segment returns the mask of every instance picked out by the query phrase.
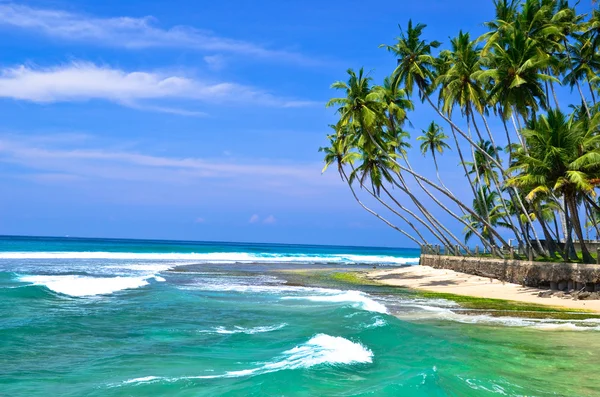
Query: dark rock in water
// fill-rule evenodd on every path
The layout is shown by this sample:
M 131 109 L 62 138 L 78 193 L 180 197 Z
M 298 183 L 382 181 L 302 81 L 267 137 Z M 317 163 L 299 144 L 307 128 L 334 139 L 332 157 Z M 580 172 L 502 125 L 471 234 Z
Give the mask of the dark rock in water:
M 538 293 L 538 297 L 546 298 L 550 298 L 553 294 L 553 292 L 551 291 L 541 291 Z

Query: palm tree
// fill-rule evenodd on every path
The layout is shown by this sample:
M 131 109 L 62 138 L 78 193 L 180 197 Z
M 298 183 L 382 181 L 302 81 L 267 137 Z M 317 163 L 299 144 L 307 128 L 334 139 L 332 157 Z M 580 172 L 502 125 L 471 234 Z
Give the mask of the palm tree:
M 403 84 L 407 92 L 410 96 L 415 85 L 422 92 L 426 91 L 429 86 L 435 78 L 434 71 L 435 59 L 431 54 L 431 49 L 440 47 L 441 43 L 437 41 L 427 42 L 421 39 L 420 36 L 427 25 L 423 24 L 418 24 L 414 26 L 410 19 L 405 33 L 400 27 L 401 32 L 395 45 L 380 45 L 398 57 L 398 64 L 392 75 L 398 77 L 398 84 Z
M 595 180 L 600 168 L 600 136 L 596 132 L 596 127 L 586 131 L 572 116 L 568 117 L 558 110 L 550 110 L 547 115 L 542 115 L 523 132 L 527 142 L 527 151 L 520 149 L 514 154 L 515 162 L 511 169 L 516 172 L 515 176 L 509 180 L 509 184 L 517 186 L 528 192 L 527 198 L 533 200 L 537 194 L 561 196 L 565 204 L 565 213 L 567 220 L 574 230 L 581 245 L 584 262 L 591 263 L 593 259 L 588 250 L 584 240 L 578 208 L 578 197 L 589 195 L 594 195 L 594 188 L 598 185 Z
M 542 52 L 534 40 L 530 39 L 521 31 L 514 31 L 508 37 L 505 43 L 496 43 L 493 47 L 493 53 L 486 61 L 490 69 L 475 74 L 482 80 L 491 79 L 494 85 L 489 94 L 489 98 L 500 107 L 502 117 L 506 119 L 512 115 L 513 111 L 525 119 L 530 115 L 530 111 L 535 114 L 540 107 L 546 108 L 547 101 L 542 82 L 547 81 L 559 81 L 555 78 L 539 71 L 545 69 L 549 62 L 548 55 Z M 522 139 L 519 135 L 522 144 Z
M 593 42 L 591 37 L 587 37 L 583 35 L 577 35 L 575 43 L 569 46 L 568 50 L 570 57 L 570 71 L 564 77 L 563 82 L 572 88 L 577 85 L 582 101 L 586 101 L 580 86 L 580 81 L 587 81 L 593 104 L 595 105 L 596 101 L 591 82 L 596 76 L 597 71 L 600 70 L 600 55 L 597 50 L 598 44 Z
M 449 138 L 443 131 L 443 129 L 433 121 L 432 121 L 426 130 L 422 130 L 423 135 L 416 138 L 417 140 L 421 142 L 420 148 L 421 152 L 424 156 L 430 152 L 433 158 L 434 163 L 438 180 L 443 184 L 440 177 L 438 165 L 436 157 L 436 151 L 441 155 L 445 149 L 451 149 L 449 145 L 444 141 Z
M 476 175 L 487 186 L 492 186 L 494 180 L 498 178 L 498 175 L 496 167 L 488 162 L 480 152 L 475 152 L 475 162 L 465 162 L 465 164 L 471 167 L 468 172 L 469 174 Z M 479 146 L 487 153 L 491 156 L 496 156 L 498 152 L 503 150 L 499 147 L 494 147 L 490 141 L 484 140 L 479 142 Z
M 508 228 L 512 227 L 504 221 L 507 215 L 504 211 L 502 207 L 498 202 L 498 192 L 490 190 L 487 186 L 484 185 L 479 187 L 479 193 L 477 198 L 473 200 L 473 208 L 477 214 L 487 214 L 489 222 L 492 226 L 498 226 Z M 495 245 L 494 238 L 488 227 L 470 215 L 466 215 L 465 217 L 469 222 L 471 229 L 465 229 L 465 243 L 473 236 L 472 227 L 480 230 L 482 235 L 493 245 Z

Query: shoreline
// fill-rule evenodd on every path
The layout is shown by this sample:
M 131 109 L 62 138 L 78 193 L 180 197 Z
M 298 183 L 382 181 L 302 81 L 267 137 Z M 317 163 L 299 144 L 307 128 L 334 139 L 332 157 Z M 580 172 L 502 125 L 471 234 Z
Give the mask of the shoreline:
M 512 301 L 528 304 L 539 305 L 561 309 L 571 309 L 596 313 L 600 313 L 600 300 L 577 300 L 561 298 L 555 296 L 547 297 L 539 297 L 537 293 L 548 290 L 531 287 L 524 287 L 518 284 L 503 282 L 495 279 L 472 275 L 444 269 L 437 269 L 427 266 L 418 265 L 391 269 L 379 269 L 366 272 L 366 280 L 372 281 L 381 285 L 404 288 L 420 291 L 435 293 L 457 295 L 466 297 Z

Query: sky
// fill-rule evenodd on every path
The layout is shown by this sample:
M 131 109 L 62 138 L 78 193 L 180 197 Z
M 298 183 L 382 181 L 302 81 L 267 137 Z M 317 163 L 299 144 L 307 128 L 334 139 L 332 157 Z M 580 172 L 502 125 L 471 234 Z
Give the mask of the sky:
M 384 1 L 373 4 L 356 1 L 229 1 L 215 2 L 183 0 L 80 1 L 42 0 L 21 2 L 0 2 L 0 155 L 0 234 L 171 239 L 391 246 L 415 246 L 410 241 L 361 209 L 334 170 L 321 174 L 323 163 L 318 148 L 327 144 L 328 125 L 336 121 L 334 111 L 324 107 L 328 99 L 336 95 L 329 85 L 346 77 L 346 69 L 364 67 L 377 80 L 390 73 L 396 63 L 392 55 L 377 46 L 392 42 L 409 18 L 428 24 L 425 37 L 446 42 L 462 28 L 477 35 L 483 32 L 482 22 L 493 18 L 492 2 L 468 0 Z M 412 142 L 433 117 L 433 112 L 421 104 L 411 118 L 414 128 Z M 458 158 L 451 153 L 442 175 L 451 182 L 466 183 L 456 175 Z M 416 165 L 431 173 L 432 163 L 415 152 L 411 154 Z

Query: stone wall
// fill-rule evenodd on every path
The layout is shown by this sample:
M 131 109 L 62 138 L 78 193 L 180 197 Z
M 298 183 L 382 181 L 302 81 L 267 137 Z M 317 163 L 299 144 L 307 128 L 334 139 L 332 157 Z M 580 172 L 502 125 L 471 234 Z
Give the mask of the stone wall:
M 567 291 L 572 290 L 600 291 L 600 265 L 561 263 L 535 262 L 486 258 L 436 255 L 424 255 L 420 256 L 420 265 L 429 266 L 440 269 L 448 269 L 469 274 L 492 278 L 504 281 L 533 287 L 548 288 Z

